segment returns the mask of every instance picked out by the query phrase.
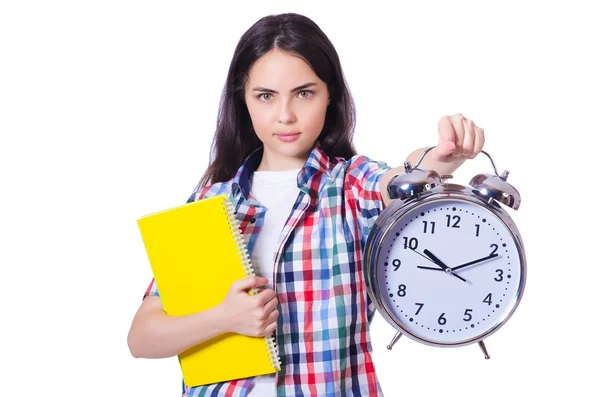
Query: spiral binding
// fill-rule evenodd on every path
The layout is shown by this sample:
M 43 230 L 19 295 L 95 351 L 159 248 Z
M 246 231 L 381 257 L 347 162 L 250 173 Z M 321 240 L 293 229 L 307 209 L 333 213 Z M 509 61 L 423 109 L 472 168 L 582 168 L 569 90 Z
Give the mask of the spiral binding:
M 264 340 L 266 349 L 269 354 L 271 364 L 278 372 L 281 368 L 281 362 L 279 356 L 279 351 L 276 343 L 274 338 L 271 334 L 270 336 L 265 336 Z
M 230 229 L 233 235 L 237 251 L 240 256 L 246 276 L 256 275 L 250 258 L 247 249 L 246 245 L 239 227 L 232 203 L 226 195 L 223 195 L 224 208 L 228 215 Z M 278 371 L 281 369 L 281 364 L 278 347 L 273 336 L 264 336 L 264 341 L 266 349 L 269 355 L 269 360 L 272 366 Z M 259 289 L 254 287 L 251 291 L 251 295 L 258 293 Z

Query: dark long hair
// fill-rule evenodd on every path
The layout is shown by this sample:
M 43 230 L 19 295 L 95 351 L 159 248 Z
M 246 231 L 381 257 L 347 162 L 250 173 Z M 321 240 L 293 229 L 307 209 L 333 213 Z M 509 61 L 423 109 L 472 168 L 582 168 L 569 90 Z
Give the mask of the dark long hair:
M 356 119 L 354 102 L 345 80 L 338 55 L 333 45 L 317 24 L 307 17 L 292 13 L 264 16 L 247 30 L 240 39 L 235 49 L 221 97 L 216 130 L 211 147 L 211 157 L 209 166 L 200 180 L 200 186 L 218 182 L 224 182 L 233 178 L 240 165 L 251 152 L 262 145 L 255 132 L 244 100 L 245 88 L 250 70 L 255 61 L 269 51 L 276 48 L 299 55 L 312 67 L 318 77 L 327 84 L 330 95 L 330 103 L 327 110 L 323 129 L 318 139 L 320 146 L 327 155 L 348 159 L 356 154 L 352 140 Z

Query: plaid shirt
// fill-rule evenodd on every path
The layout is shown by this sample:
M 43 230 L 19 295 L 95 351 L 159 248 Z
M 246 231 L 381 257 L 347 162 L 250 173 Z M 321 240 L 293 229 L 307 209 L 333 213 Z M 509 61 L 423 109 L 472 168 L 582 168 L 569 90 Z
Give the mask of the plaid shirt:
M 390 168 L 386 163 L 373 161 L 364 156 L 357 155 L 348 160 L 341 158 L 329 158 L 317 144 L 296 178 L 300 192 L 280 236 L 274 256 L 273 281 L 279 303 L 276 335 L 282 366 L 276 377 L 277 396 L 383 396 L 374 368 L 369 328 L 375 309 L 368 295 L 364 275 L 362 254 L 369 231 L 383 208 L 378 179 Z M 262 159 L 262 147 L 248 156 L 232 180 L 196 188 L 187 202 L 191 202 L 223 193 L 230 196 L 242 232 L 247 239 L 250 257 L 267 210 L 250 195 L 249 178 Z M 189 388 L 183 385 L 183 396 L 246 396 L 253 383 L 253 377 L 215 384 Z M 153 279 L 145 295 L 159 295 Z

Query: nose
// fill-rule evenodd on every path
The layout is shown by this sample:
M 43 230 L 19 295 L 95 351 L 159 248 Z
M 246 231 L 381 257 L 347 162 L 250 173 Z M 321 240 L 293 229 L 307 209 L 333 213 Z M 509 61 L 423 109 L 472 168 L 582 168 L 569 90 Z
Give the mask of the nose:
M 279 123 L 284 124 L 291 124 L 295 122 L 296 122 L 296 117 L 294 112 L 292 108 L 292 104 L 288 101 L 284 99 L 281 103 L 279 111 Z

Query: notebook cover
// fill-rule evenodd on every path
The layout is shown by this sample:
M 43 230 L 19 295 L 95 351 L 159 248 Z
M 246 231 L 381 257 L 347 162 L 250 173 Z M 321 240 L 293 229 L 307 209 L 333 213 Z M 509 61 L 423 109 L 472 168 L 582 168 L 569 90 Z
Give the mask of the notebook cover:
M 244 278 L 249 274 L 254 274 L 248 260 L 244 262 L 243 255 L 248 255 L 241 234 L 234 233 L 238 226 L 227 198 L 224 194 L 145 216 L 137 220 L 164 310 L 170 315 L 176 316 L 190 314 L 216 306 L 224 299 L 233 281 Z M 213 338 L 182 353 L 178 356 L 185 384 L 189 386 L 208 384 L 276 372 L 268 342 L 271 337 L 252 337 L 235 333 L 227 333 Z

